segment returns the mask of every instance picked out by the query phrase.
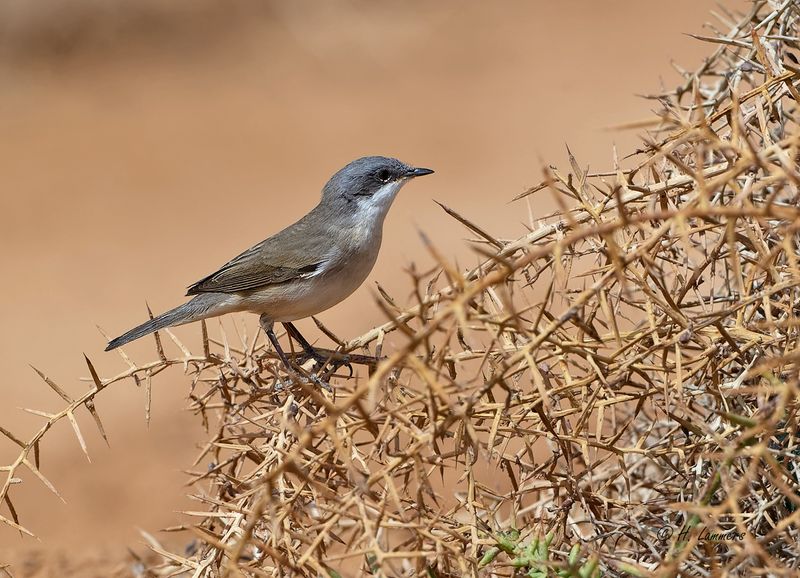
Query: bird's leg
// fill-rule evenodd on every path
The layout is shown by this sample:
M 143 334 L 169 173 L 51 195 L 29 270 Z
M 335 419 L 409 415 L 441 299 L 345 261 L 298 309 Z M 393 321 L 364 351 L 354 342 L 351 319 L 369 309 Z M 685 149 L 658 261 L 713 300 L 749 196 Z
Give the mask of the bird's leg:
M 282 322 L 283 325 L 290 337 L 299 343 L 306 355 L 317 360 L 324 357 L 317 352 L 315 348 L 311 345 L 291 322 Z
M 288 358 L 282 349 L 273 329 L 274 324 L 269 318 L 262 314 L 259 320 L 261 326 L 286 369 L 287 373 L 291 378 L 300 377 L 290 363 Z M 329 391 L 332 391 L 331 386 L 314 375 L 312 375 L 311 380 Z
M 294 375 L 294 371 L 287 357 L 281 347 L 273 329 L 274 324 L 266 315 L 262 314 L 259 319 L 260 326 L 261 326 L 273 346 L 278 356 L 284 365 L 287 371 L 292 375 Z
M 333 367 L 333 371 L 342 366 L 347 367 L 352 378 L 353 370 L 347 355 L 340 358 L 332 358 L 322 354 L 315 349 L 303 336 L 295 326 L 290 322 L 282 322 L 289 336 L 299 343 L 307 357 L 317 362 L 321 371 L 329 360 Z

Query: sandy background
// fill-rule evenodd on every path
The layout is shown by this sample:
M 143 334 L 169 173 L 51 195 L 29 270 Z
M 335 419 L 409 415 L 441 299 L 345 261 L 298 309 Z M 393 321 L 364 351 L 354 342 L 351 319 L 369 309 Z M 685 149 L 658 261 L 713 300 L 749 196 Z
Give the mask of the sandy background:
M 681 34 L 702 31 L 711 0 L 674 0 L 668 3 L 634 0 L 542 2 L 364 2 L 131 2 L 55 1 L 30 3 L 19 0 L 0 6 L 0 262 L 2 266 L 0 424 L 27 439 L 41 420 L 19 412 L 18 406 L 57 411 L 62 402 L 27 367 L 35 364 L 72 393 L 83 390 L 84 351 L 106 376 L 124 369 L 119 356 L 102 352 L 105 342 L 96 325 L 115 335 L 145 319 L 145 299 L 158 312 L 181 302 L 184 288 L 244 249 L 295 220 L 315 204 L 323 182 L 345 162 L 366 154 L 387 154 L 438 171 L 404 188 L 387 221 L 381 257 L 368 283 L 344 303 L 319 317 L 340 335 L 358 335 L 383 320 L 371 294 L 377 280 L 403 303 L 411 289 L 404 268 L 430 263 L 416 230 L 423 230 L 443 252 L 468 267 L 476 259 L 462 240 L 469 235 L 431 202 L 439 199 L 500 237 L 521 235 L 528 220 L 527 205 L 507 201 L 540 179 L 544 161 L 566 166 L 565 142 L 585 166 L 609 168 L 614 143 L 623 151 L 632 150 L 638 136 L 603 128 L 645 117 L 654 104 L 634 96 L 678 83 L 670 59 L 693 68 L 711 48 Z M 181 520 L 175 511 L 188 507 L 181 469 L 189 468 L 201 433 L 196 419 L 182 409 L 186 382 L 177 375 L 157 382 L 149 430 L 144 423 L 144 394 L 131 383 L 107 392 L 97 403 L 113 445 L 108 450 L 85 419 L 83 423 L 93 462 L 89 464 L 64 426 L 42 448 L 43 469 L 69 502 L 65 505 L 30 479 L 13 494 L 23 523 L 41 537 L 41 544 L 0 527 L 0 564 L 34 548 L 65 554 L 62 570 L 89 556 L 124 561 L 127 547 L 142 551 L 138 527 L 154 532 Z M 140 362 L 155 355 L 151 339 L 126 348 Z M 15 447 L 0 438 L 0 464 L 12 461 Z M 17 575 L 45 575 L 34 565 L 16 567 Z M 198 327 L 177 330 L 190 343 L 197 343 Z M 543 213 L 549 208 L 538 197 L 531 210 Z M 318 336 L 308 321 L 300 326 Z

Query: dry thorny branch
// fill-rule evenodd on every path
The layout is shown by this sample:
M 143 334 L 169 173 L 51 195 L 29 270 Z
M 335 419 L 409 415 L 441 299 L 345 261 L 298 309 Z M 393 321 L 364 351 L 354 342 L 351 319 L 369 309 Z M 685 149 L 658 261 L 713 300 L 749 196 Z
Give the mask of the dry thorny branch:
M 139 366 L 123 355 L 129 369 L 114 378 L 100 379 L 89 363 L 93 387 L 75 400 L 42 375 L 67 404 L 28 442 L 0 429 L 21 450 L 0 491 L 7 512 L 0 521 L 24 531 L 10 500 L 18 472 L 26 468 L 55 492 L 39 468 L 38 445 L 54 422 L 67 418 L 82 441 L 75 412 L 85 405 L 103 432 L 92 401 L 106 387 L 131 378 L 149 387 L 153 376 L 175 364 L 190 378 L 190 405 L 209 430 L 191 481 L 199 508 L 178 528 L 195 541 L 187 554 L 170 553 L 150 538 L 159 559 L 147 575 L 240 576 L 381 574 L 391 576 L 511 575 L 520 568 L 530 576 L 596 570 L 604 575 L 795 575 L 799 564 L 800 474 L 797 409 L 800 313 L 798 125 L 797 2 L 756 1 L 748 15 L 717 14 L 727 31 L 703 38 L 717 46 L 697 72 L 682 71 L 684 85 L 656 96 L 662 108 L 644 148 L 603 174 L 587 174 L 570 153 L 570 174 L 548 169 L 545 182 L 520 197 L 554 192 L 561 209 L 514 243 L 498 240 L 452 210 L 445 209 L 478 236 L 478 250 L 489 257 L 477 268 L 464 274 L 441 259 L 436 271 L 414 276 L 417 305 L 404 311 L 386 294 L 381 302 L 392 321 L 341 346 L 341 350 L 381 352 L 386 335 L 394 337 L 387 358 L 369 375 L 331 377 L 332 389 L 289 380 L 261 340 L 237 348 L 226 339 L 205 343 L 203 354 L 167 357 L 159 341 L 157 361 Z

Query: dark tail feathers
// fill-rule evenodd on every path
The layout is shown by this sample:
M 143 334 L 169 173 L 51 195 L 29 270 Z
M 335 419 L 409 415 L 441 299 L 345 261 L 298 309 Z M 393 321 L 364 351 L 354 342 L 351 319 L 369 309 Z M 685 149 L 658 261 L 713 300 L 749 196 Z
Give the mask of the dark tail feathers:
M 132 329 L 120 336 L 110 341 L 105 349 L 107 351 L 114 349 L 158 330 L 191 322 L 207 317 L 211 304 L 209 300 L 210 294 L 199 295 L 190 301 L 164 313 Z

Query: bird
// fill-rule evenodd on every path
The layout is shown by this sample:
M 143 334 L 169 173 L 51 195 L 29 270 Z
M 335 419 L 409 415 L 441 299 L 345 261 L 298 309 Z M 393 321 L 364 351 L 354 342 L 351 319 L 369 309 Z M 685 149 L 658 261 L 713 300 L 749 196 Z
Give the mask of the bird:
M 348 297 L 364 282 L 376 262 L 381 244 L 384 220 L 398 192 L 410 179 L 434 173 L 431 169 L 411 166 L 397 159 L 383 156 L 368 156 L 354 160 L 335 173 L 323 187 L 319 203 L 298 221 L 236 256 L 213 273 L 189 286 L 186 295 L 192 299 L 137 326 L 109 342 L 105 350 L 112 350 L 156 331 L 234 312 L 251 312 L 259 315 L 259 323 L 285 368 L 292 372 L 292 367 L 274 332 L 275 323 L 282 323 L 289 336 L 299 342 L 306 354 L 320 362 L 324 360 L 291 322 L 325 311 Z

